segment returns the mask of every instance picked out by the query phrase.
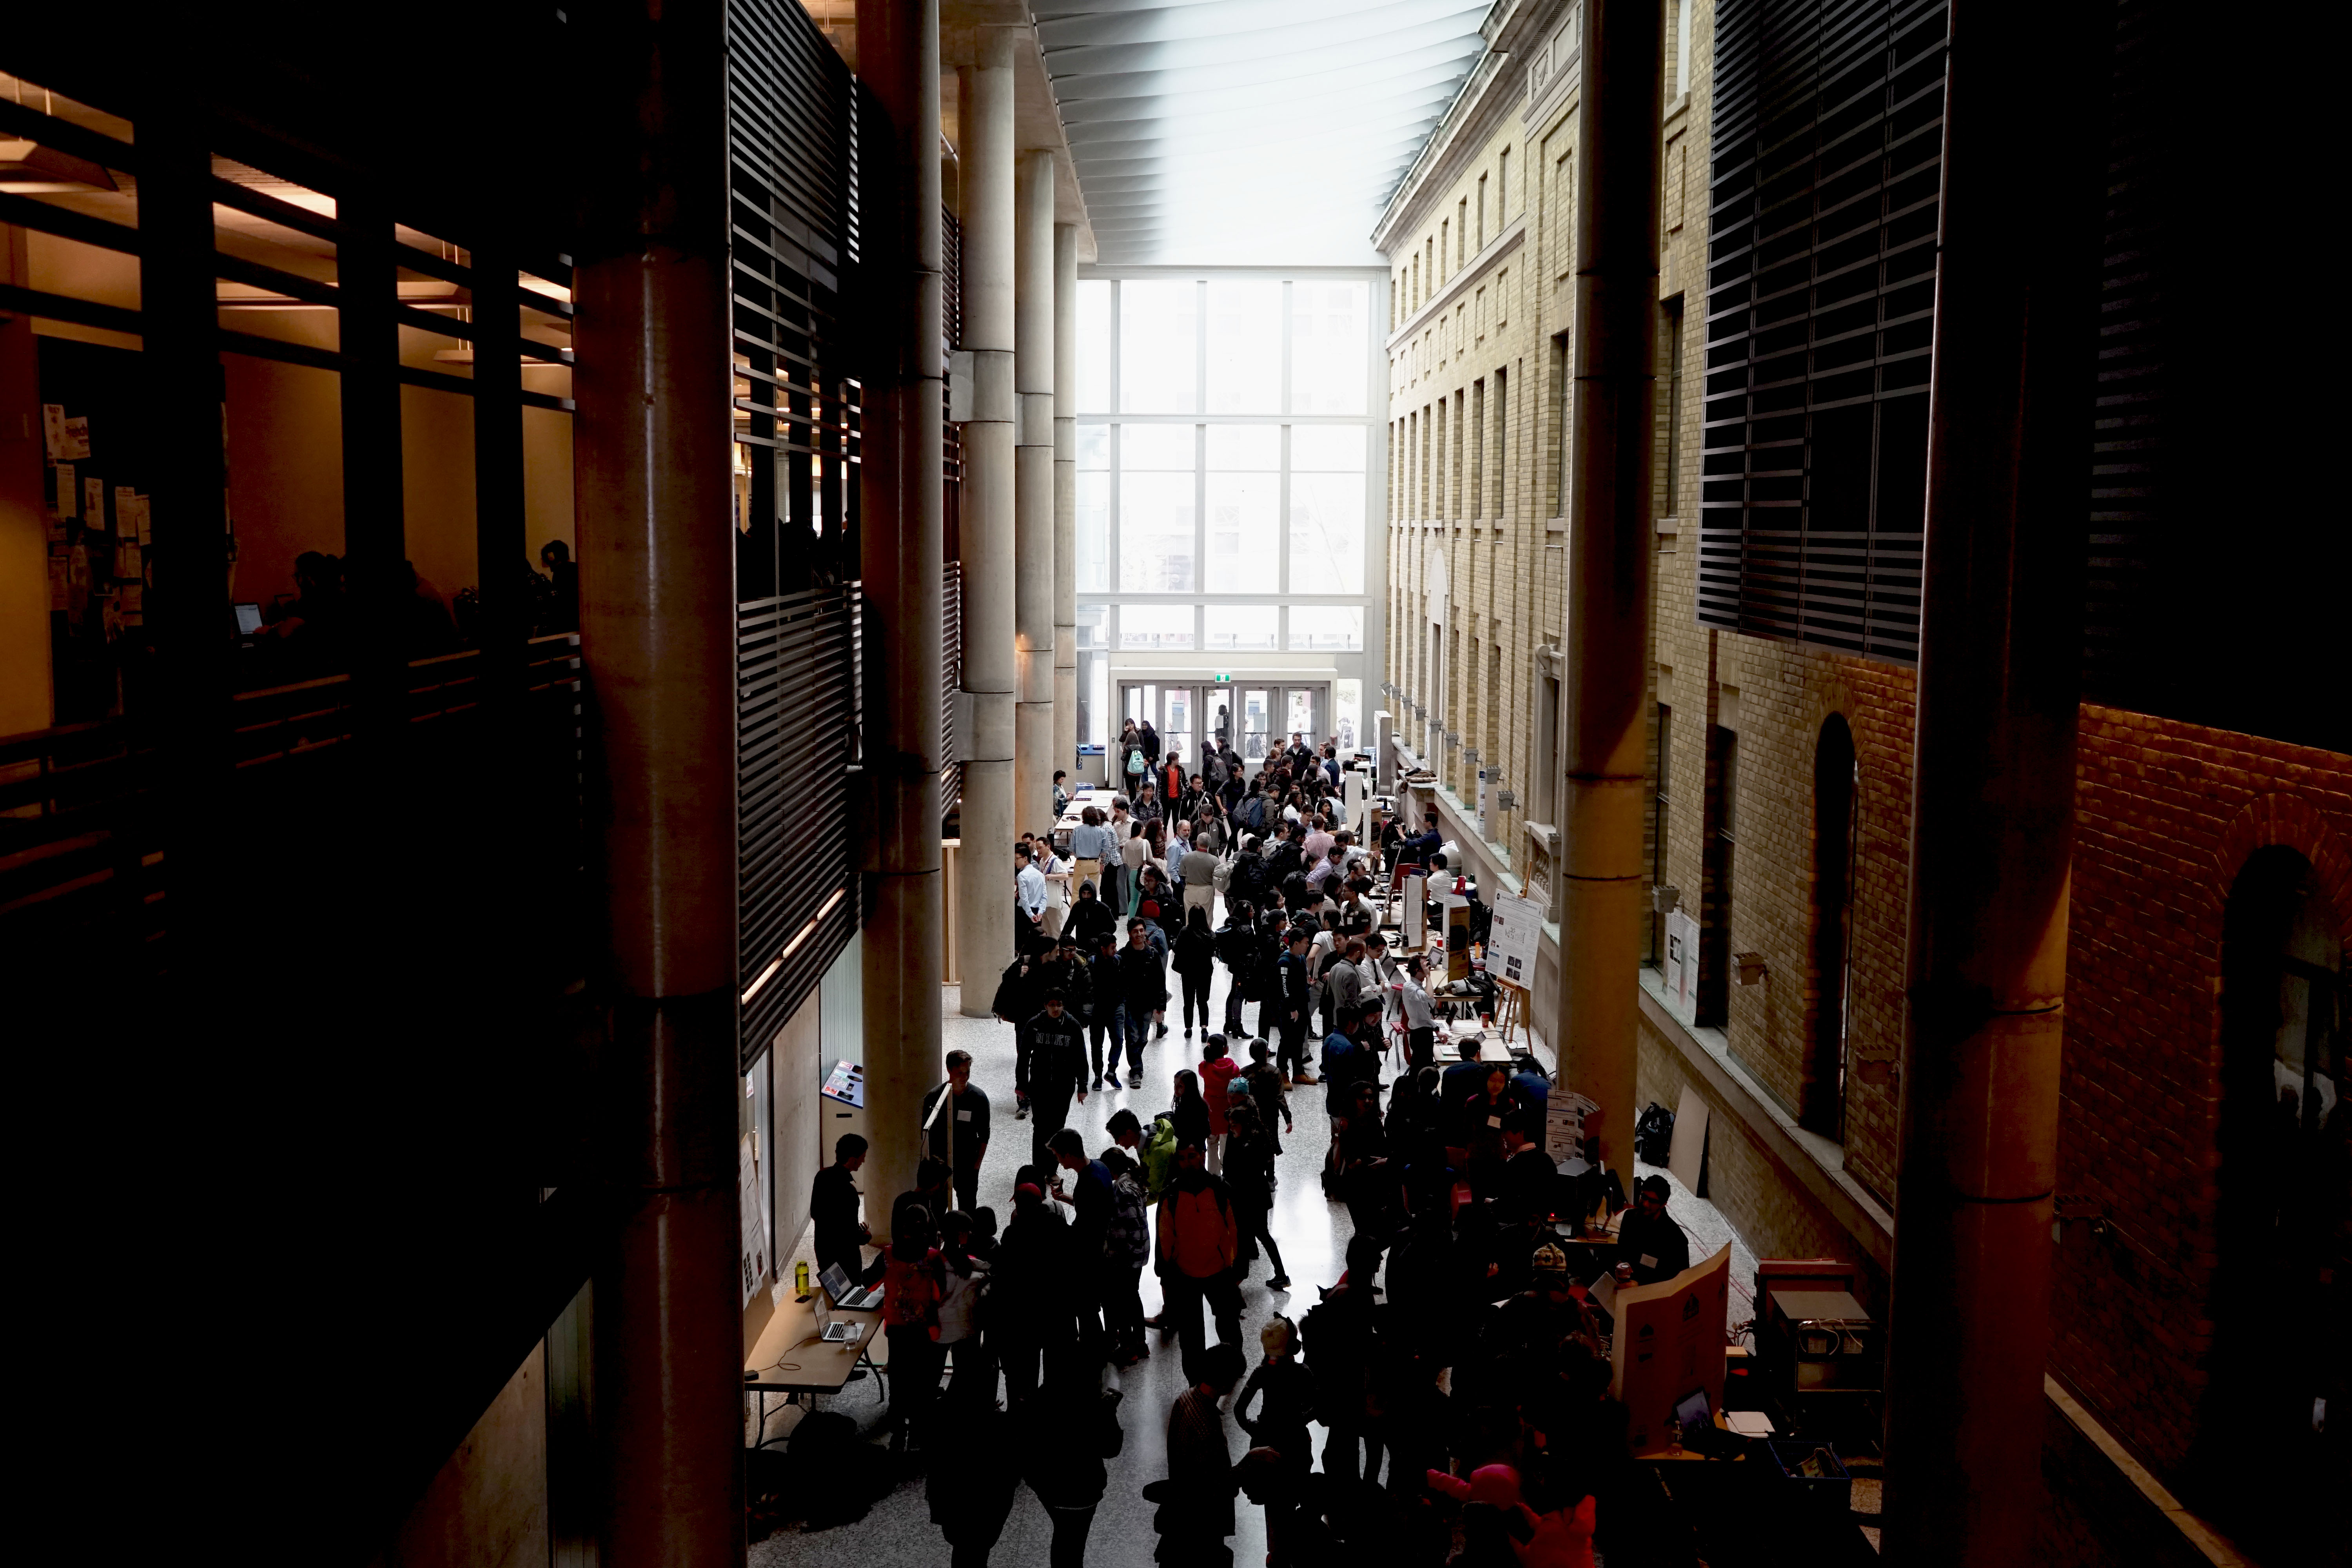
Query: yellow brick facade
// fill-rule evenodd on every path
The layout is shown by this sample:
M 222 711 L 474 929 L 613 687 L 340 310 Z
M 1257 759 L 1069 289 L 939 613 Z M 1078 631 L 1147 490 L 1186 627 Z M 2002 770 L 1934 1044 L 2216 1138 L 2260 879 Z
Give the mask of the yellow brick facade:
M 1722 929 L 1702 1024 L 1719 1026 L 1729 1054 L 1782 1113 L 1828 1135 L 1823 1150 L 1875 1199 L 1892 1201 L 1895 1084 L 1883 1068 L 1899 1050 L 1913 681 L 1909 668 L 1707 628 L 1695 620 L 1704 369 L 1712 30 L 1711 0 L 1691 0 L 1686 30 L 1671 0 L 1664 8 L 1667 85 L 1662 122 L 1658 440 L 1652 665 L 1657 705 L 1673 715 L 1663 771 L 1653 725 L 1652 768 L 1671 805 L 1650 819 L 1652 858 L 1689 914 Z M 1375 237 L 1391 268 L 1387 637 L 1387 707 L 1401 742 L 1434 770 L 1465 821 L 1477 817 L 1480 767 L 1498 768 L 1513 808 L 1490 807 L 1471 858 L 1509 883 L 1547 891 L 1552 757 L 1543 685 L 1563 618 L 1564 407 L 1571 365 L 1578 87 L 1577 7 L 1565 3 L 1513 10 L 1499 25 L 1508 59 L 1474 81 L 1399 193 Z M 1815 750 L 1831 714 L 1847 721 L 1858 762 L 1846 1086 L 1840 1100 L 1834 1027 L 1821 1045 L 1815 1010 L 1844 977 L 1814 973 Z M 1719 726 L 1737 738 L 1727 921 L 1706 849 L 1724 822 L 1709 732 Z M 1651 942 L 1663 944 L 1664 918 L 1649 917 Z M 1731 954 L 1751 955 L 1745 984 Z

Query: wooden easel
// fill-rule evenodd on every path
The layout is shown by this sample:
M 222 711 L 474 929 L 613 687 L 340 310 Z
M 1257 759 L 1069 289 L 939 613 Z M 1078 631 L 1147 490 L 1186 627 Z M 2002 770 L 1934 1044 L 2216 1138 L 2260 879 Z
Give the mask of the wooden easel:
M 1496 978 L 1495 983 L 1501 998 L 1496 1016 L 1496 1023 L 1501 1028 L 1503 1043 L 1507 1046 L 1510 1043 L 1514 1028 L 1527 1023 L 1528 994 L 1525 989 L 1508 982 Z

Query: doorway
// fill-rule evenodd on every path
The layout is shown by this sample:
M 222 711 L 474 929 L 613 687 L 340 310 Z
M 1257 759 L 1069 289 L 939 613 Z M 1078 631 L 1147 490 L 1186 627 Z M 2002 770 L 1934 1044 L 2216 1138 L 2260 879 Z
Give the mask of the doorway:
M 1255 774 L 1271 755 L 1286 748 L 1296 731 L 1312 747 L 1329 738 L 1331 697 L 1329 682 L 1250 685 L 1238 682 L 1170 683 L 1151 681 L 1120 681 L 1121 714 L 1139 723 L 1148 719 L 1161 736 L 1161 757 L 1181 756 L 1189 772 L 1197 770 L 1209 742 L 1227 739 L 1240 752 L 1248 773 Z

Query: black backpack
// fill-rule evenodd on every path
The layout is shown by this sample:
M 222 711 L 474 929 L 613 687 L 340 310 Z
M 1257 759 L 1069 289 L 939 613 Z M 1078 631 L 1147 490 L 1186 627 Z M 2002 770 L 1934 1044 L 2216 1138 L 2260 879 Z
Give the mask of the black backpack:
M 1663 1167 L 1669 1162 L 1675 1115 L 1654 1101 L 1639 1115 L 1634 1131 L 1634 1150 L 1636 1158 L 1645 1163 Z

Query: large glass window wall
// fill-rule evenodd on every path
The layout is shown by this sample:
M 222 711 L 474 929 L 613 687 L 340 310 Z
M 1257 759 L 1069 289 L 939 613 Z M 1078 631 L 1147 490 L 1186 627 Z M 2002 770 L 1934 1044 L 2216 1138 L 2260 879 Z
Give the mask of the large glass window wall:
M 1362 653 L 1370 615 L 1370 531 L 1378 521 L 1374 466 L 1382 459 L 1372 413 L 1374 279 L 1370 275 L 1213 274 L 1082 279 L 1078 298 L 1077 585 L 1086 605 L 1088 698 L 1112 657 L 1155 653 Z M 1086 701 L 1086 740 L 1107 741 L 1111 704 Z

